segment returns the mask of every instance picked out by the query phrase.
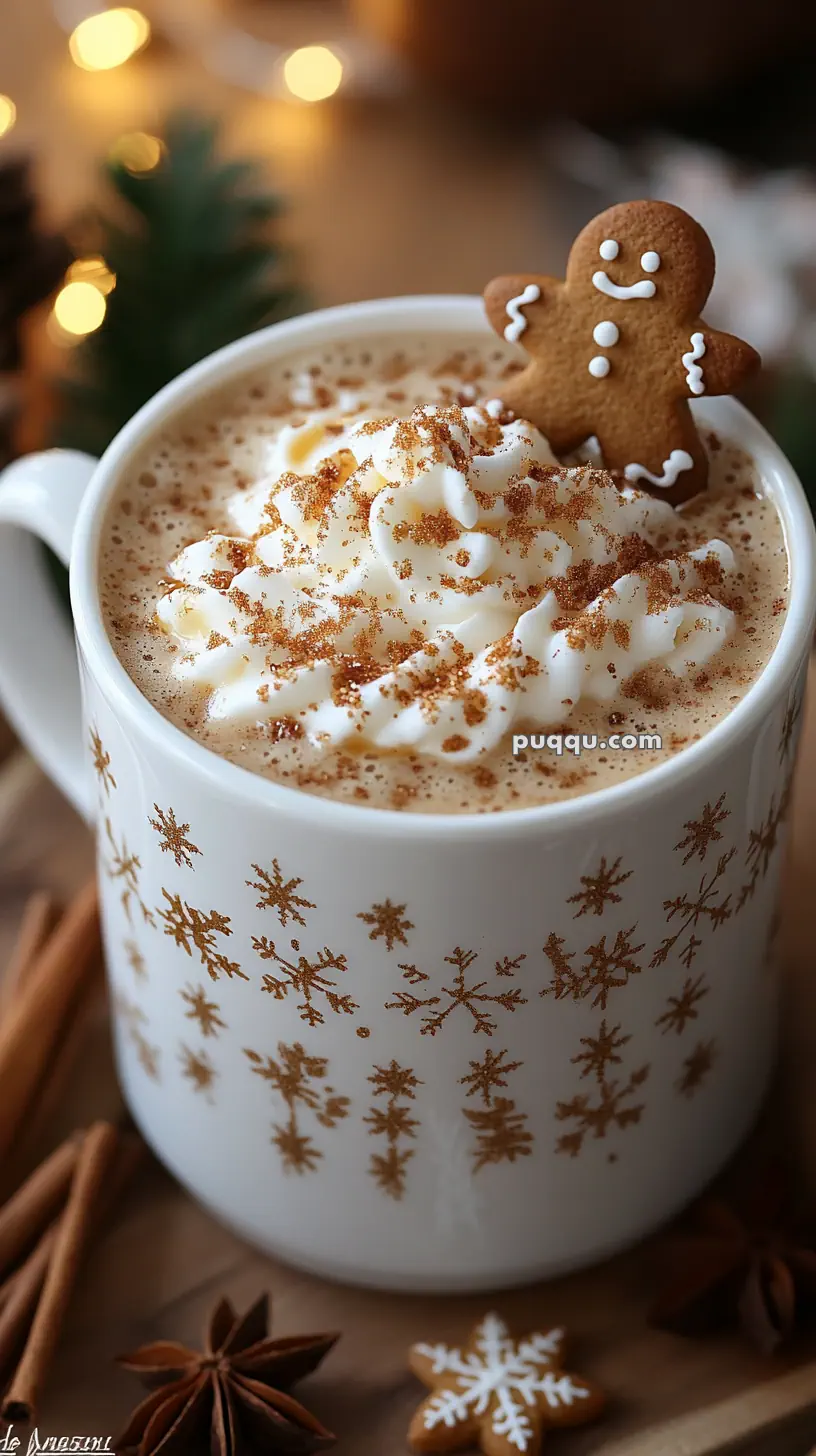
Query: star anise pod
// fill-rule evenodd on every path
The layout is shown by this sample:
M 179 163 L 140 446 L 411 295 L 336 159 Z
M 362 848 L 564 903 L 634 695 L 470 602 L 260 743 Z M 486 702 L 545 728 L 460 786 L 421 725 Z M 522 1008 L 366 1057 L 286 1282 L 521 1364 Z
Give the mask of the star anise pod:
M 272 1339 L 268 1337 L 268 1296 L 262 1296 L 240 1320 L 226 1298 L 218 1303 L 209 1321 L 203 1353 L 174 1342 L 160 1340 L 119 1358 L 117 1363 L 138 1375 L 152 1393 L 139 1405 L 116 1444 L 117 1451 L 142 1456 L 262 1456 L 306 1456 L 330 1447 L 337 1439 L 288 1392 L 292 1385 L 315 1369 L 335 1343 L 339 1335 L 327 1334 Z
M 693 1210 L 686 1230 L 666 1240 L 666 1282 L 650 1313 L 651 1323 L 682 1334 L 704 1333 L 737 1322 L 762 1353 L 771 1354 L 793 1333 L 796 1323 L 816 1309 L 816 1222 L 801 1217 L 784 1172 L 775 1167 L 765 1170 L 741 1200 L 733 1204 L 723 1198 L 702 1200 Z

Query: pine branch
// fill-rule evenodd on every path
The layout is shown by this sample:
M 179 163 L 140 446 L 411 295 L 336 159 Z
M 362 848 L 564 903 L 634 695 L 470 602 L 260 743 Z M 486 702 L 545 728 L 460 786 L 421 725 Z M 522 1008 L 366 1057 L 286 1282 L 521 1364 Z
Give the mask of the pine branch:
M 180 115 L 167 124 L 162 162 L 151 172 L 134 176 L 116 161 L 106 168 L 116 208 L 96 218 L 94 244 L 117 279 L 102 326 L 74 351 L 75 375 L 61 383 L 62 408 L 55 442 L 99 454 L 130 417 L 166 383 L 200 359 L 233 340 L 297 311 L 303 301 L 285 279 L 289 260 L 269 229 L 281 212 L 281 200 L 267 189 L 259 166 L 247 160 L 222 161 L 217 155 L 218 123 Z

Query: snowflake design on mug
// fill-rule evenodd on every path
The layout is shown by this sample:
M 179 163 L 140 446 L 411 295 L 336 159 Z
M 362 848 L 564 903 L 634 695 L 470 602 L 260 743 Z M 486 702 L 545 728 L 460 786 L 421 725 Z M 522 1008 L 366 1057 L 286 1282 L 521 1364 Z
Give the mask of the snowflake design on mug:
M 308 1054 L 301 1043 L 287 1044 L 279 1041 L 276 1059 L 249 1049 L 244 1049 L 253 1073 L 267 1082 L 273 1092 L 281 1098 L 287 1113 L 285 1122 L 273 1124 L 271 1141 L 279 1153 L 284 1171 L 302 1174 L 315 1171 L 323 1153 L 302 1130 L 302 1116 L 304 1112 L 312 1114 L 322 1128 L 332 1128 L 349 1115 L 350 1099 L 336 1094 L 326 1080 L 329 1067 L 328 1059 Z
M 580 1077 L 594 1083 L 591 1091 L 580 1091 L 571 1098 L 557 1103 L 555 1113 L 556 1121 L 574 1123 L 573 1129 L 561 1135 L 556 1142 L 556 1151 L 574 1158 L 582 1151 L 586 1138 L 605 1139 L 613 1129 L 622 1131 L 640 1122 L 645 1104 L 638 1099 L 651 1070 L 646 1063 L 630 1073 L 624 1082 L 611 1074 L 611 1068 L 622 1065 L 621 1049 L 631 1041 L 631 1035 L 620 1035 L 620 1023 L 610 1027 L 602 1020 L 597 1036 L 580 1038 L 581 1050 L 570 1060 L 581 1068 Z
M 258 891 L 261 897 L 257 902 L 257 909 L 271 909 L 277 914 L 281 927 L 285 928 L 290 919 L 304 928 L 306 924 L 302 911 L 316 908 L 315 904 L 296 892 L 303 882 L 299 877 L 284 878 L 277 858 L 273 858 L 271 870 L 267 871 L 257 864 L 252 863 L 252 868 L 259 877 L 257 881 L 246 881 L 247 886 Z
M 175 944 L 191 957 L 195 951 L 212 980 L 216 982 L 222 973 L 231 979 L 235 976 L 248 982 L 249 978 L 236 962 L 231 961 L 218 949 L 215 937 L 221 935 L 226 937 L 232 934 L 230 918 L 214 910 L 203 911 L 191 906 L 177 894 L 173 895 L 163 888 L 162 893 L 167 903 L 167 909 L 158 908 L 158 914 L 164 922 L 164 932 L 173 939 Z
M 364 1120 L 371 1136 L 386 1139 L 386 1151 L 372 1153 L 369 1164 L 369 1173 L 382 1191 L 395 1200 L 400 1200 L 405 1193 L 407 1165 L 414 1155 L 414 1147 L 401 1145 L 415 1139 L 419 1121 L 411 1115 L 410 1105 L 415 1101 L 415 1089 L 422 1084 L 411 1069 L 401 1065 L 393 1059 L 388 1067 L 375 1066 L 368 1080 L 373 1088 L 373 1098 L 386 1098 L 384 1106 L 372 1106 Z
M 527 1127 L 527 1114 L 519 1110 L 512 1098 L 500 1094 L 498 1090 L 508 1087 L 508 1077 L 523 1066 L 522 1062 L 508 1062 L 506 1048 L 497 1053 L 488 1046 L 481 1060 L 470 1060 L 470 1072 L 460 1078 L 460 1085 L 467 1087 L 466 1097 L 480 1097 L 483 1107 L 464 1107 L 463 1113 L 476 1137 L 472 1152 L 473 1172 L 477 1173 L 487 1165 L 505 1162 L 514 1163 L 518 1157 L 530 1156 L 534 1140 Z
M 406 904 L 394 905 L 387 897 L 384 902 L 372 905 L 370 911 L 358 913 L 357 918 L 370 926 L 369 939 L 373 941 L 382 938 L 385 942 L 386 948 L 390 953 L 398 943 L 408 945 L 406 932 L 414 928 L 413 923 L 405 917 Z
M 273 961 L 285 973 L 281 978 L 267 972 L 263 977 L 263 990 L 273 995 L 277 1001 L 285 1000 L 291 990 L 302 997 L 297 1007 L 300 1018 L 311 1027 L 325 1024 L 324 1012 L 314 1002 L 321 996 L 327 1008 L 333 1013 L 353 1015 L 359 1007 L 349 994 L 341 993 L 335 989 L 337 983 L 326 972 L 346 973 L 348 966 L 345 955 L 333 952 L 327 947 L 320 949 L 312 960 L 301 953 L 299 941 L 291 940 L 291 947 L 298 956 L 297 962 L 289 960 L 278 952 L 274 942 L 268 941 L 266 937 L 253 937 L 252 945 L 262 960 Z
M 161 851 L 171 854 L 179 868 L 184 867 L 193 868 L 192 855 L 201 855 L 201 850 L 186 837 L 190 829 L 190 823 L 178 824 L 172 806 L 165 812 L 154 802 L 155 818 L 149 817 L 149 823 L 159 836 Z
M 498 1024 L 491 1008 L 498 1007 L 511 1012 L 528 1001 L 517 987 L 501 992 L 486 992 L 487 980 L 472 981 L 468 974 L 477 957 L 477 952 L 457 947 L 443 960 L 456 969 L 450 985 L 441 987 L 441 993 L 423 998 L 404 991 L 397 991 L 393 1000 L 385 1003 L 385 1010 L 401 1010 L 406 1017 L 417 1011 L 432 1007 L 421 1018 L 421 1034 L 436 1035 L 444 1026 L 449 1017 L 461 1008 L 471 1016 L 473 1033 L 494 1034 Z M 430 977 L 415 965 L 400 965 L 405 979 L 414 984 L 428 981 Z M 495 965 L 496 976 L 512 976 L 525 956 L 518 956 L 514 962 L 506 958 Z

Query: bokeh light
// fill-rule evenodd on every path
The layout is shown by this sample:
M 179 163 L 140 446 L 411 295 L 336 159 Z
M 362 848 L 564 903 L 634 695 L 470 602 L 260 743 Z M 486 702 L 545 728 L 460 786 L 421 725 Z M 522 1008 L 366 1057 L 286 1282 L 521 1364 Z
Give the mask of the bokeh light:
M 144 132 L 137 131 L 121 135 L 111 148 L 109 155 L 111 160 L 135 175 L 140 175 L 154 170 L 160 162 L 164 153 L 164 145 L 158 137 Z
M 292 52 L 284 62 L 283 77 L 288 90 L 300 100 L 314 102 L 328 98 L 338 90 L 343 78 L 343 65 L 338 56 L 326 46 L 314 45 L 300 48 Z
M 110 293 L 116 285 L 116 278 L 101 255 L 91 255 L 74 261 L 70 266 L 65 276 L 66 283 L 77 282 L 86 282 L 91 284 L 104 295 Z
M 0 93 L 0 137 L 6 135 L 15 125 L 17 113 L 15 104 L 9 96 Z
M 76 336 L 84 336 L 95 331 L 103 322 L 107 307 L 104 295 L 93 283 L 81 280 L 67 282 L 55 299 L 53 312 L 57 323 L 68 334 Z
M 149 21 L 140 11 L 127 7 L 117 7 L 86 17 L 74 30 L 69 40 L 70 53 L 75 63 L 83 69 L 91 71 L 109 70 L 123 64 L 145 46 L 150 38 L 151 30 Z

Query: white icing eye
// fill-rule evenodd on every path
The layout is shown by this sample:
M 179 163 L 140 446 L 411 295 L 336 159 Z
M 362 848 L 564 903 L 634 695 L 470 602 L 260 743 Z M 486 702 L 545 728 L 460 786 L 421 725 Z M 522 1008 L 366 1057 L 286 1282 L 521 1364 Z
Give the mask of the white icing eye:
M 608 321 L 603 321 L 596 325 L 593 331 L 593 340 L 601 347 L 612 347 L 618 342 L 619 336 L 619 330 L 615 322 Z
M 658 271 L 661 264 L 661 259 L 659 254 L 655 251 L 650 250 L 644 253 L 641 257 L 640 263 L 644 271 L 651 273 Z
M 616 240 L 608 239 L 602 242 L 599 248 L 599 253 L 601 258 L 606 261 L 612 261 L 617 258 L 619 251 L 619 245 Z
M 596 356 L 591 359 L 588 365 L 588 369 L 591 375 L 596 378 L 601 379 L 607 376 L 610 370 L 610 363 L 609 359 L 603 356 Z

